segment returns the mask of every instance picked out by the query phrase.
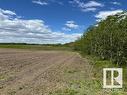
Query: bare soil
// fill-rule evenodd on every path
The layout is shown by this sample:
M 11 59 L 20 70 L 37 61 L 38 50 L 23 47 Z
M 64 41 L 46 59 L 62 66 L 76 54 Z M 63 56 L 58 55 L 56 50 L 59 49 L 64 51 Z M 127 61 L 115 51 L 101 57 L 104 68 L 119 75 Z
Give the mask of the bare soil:
M 65 51 L 32 51 L 28 50 L 12 49 L 0 49 L 0 95 L 50 95 L 48 94 L 59 89 L 63 89 L 67 87 L 70 80 L 73 81 L 73 80 L 86 79 L 90 79 L 91 75 L 91 67 L 88 63 L 87 59 L 82 59 L 80 55 L 78 53 Z M 82 74 L 77 72 L 82 72 L 83 75 L 79 75 Z

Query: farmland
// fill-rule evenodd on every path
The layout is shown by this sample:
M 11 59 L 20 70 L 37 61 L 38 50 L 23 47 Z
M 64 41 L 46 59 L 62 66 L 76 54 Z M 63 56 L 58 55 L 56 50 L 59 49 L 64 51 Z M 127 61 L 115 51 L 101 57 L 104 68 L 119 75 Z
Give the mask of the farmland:
M 113 67 L 115 66 L 107 61 L 97 61 L 97 59 L 93 57 L 90 57 L 86 55 L 83 57 L 77 52 L 66 50 L 67 49 L 61 50 L 54 50 L 50 48 L 50 50 L 46 50 L 40 49 L 38 50 L 31 47 L 31 49 L 24 49 L 18 48 L 12 45 L 10 49 L 10 47 L 5 48 L 5 47 L 0 49 L 0 95 L 126 95 L 126 84 L 125 84 L 123 89 L 114 90 L 112 89 L 103 89 L 102 80 L 102 73 L 103 67 Z M 125 78 L 126 80 L 126 75 Z
M 67 87 L 69 82 L 72 81 L 77 80 L 84 79 L 84 77 L 88 78 L 89 77 L 88 73 L 90 74 L 90 66 L 86 61 L 84 66 L 84 62 L 79 54 L 74 52 L 60 51 L 35 51 L 16 49 L 0 49 L 0 95 L 43 95 L 41 94 L 47 95 L 50 93 L 62 88 L 64 88 L 63 89 Z M 81 74 L 81 77 L 78 76 L 78 74 Z M 88 76 L 83 76 L 85 75 L 86 73 Z

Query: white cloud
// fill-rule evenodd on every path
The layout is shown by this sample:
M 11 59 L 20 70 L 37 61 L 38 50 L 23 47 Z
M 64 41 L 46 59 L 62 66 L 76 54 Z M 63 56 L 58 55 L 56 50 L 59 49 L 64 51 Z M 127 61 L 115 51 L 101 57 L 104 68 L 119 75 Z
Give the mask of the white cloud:
M 63 27 L 62 30 L 65 31 L 71 31 L 71 29 L 67 27 Z
M 119 2 L 109 2 L 112 4 L 117 5 L 121 5 L 121 3 Z
M 103 4 L 99 3 L 95 1 L 90 1 L 87 3 L 82 3 L 79 5 L 83 8 L 94 7 L 103 7 Z
M 93 11 L 94 11 L 98 8 L 96 7 L 103 7 L 104 5 L 104 4 L 94 1 L 90 1 L 86 3 L 84 2 L 79 1 L 81 0 L 74 0 L 69 2 L 72 4 L 76 4 L 81 10 L 84 10 L 84 12 Z
M 81 37 L 81 34 L 77 34 L 75 33 L 71 34 L 67 34 L 60 32 L 55 32 L 50 29 L 49 26 L 45 25 L 44 21 L 43 20 L 35 19 L 27 20 L 16 18 L 19 17 L 15 14 L 11 14 L 12 11 L 6 13 L 6 10 L 0 9 L 3 11 L 0 11 L 0 42 L 10 42 L 27 43 L 42 43 L 40 44 L 49 43 L 63 43 L 70 42 L 76 40 L 80 35 Z
M 4 14 L 12 15 L 16 15 L 16 13 L 9 10 L 2 10 L 0 7 L 0 12 Z
M 54 3 L 60 5 L 64 5 L 64 3 L 58 0 L 33 0 L 32 2 L 36 4 L 43 5 L 41 6 L 46 5 L 47 5 L 51 3 Z
M 71 21 L 66 21 L 66 22 L 63 28 L 61 29 L 64 31 L 70 31 L 79 29 L 80 26 L 79 25 L 74 22 L 76 21 L 69 20 Z
M 78 25 L 73 21 L 67 21 L 65 25 L 67 28 L 74 29 L 76 29 L 80 26 Z
M 48 3 L 44 1 L 43 2 L 39 0 L 35 0 L 31 2 L 34 2 L 32 3 L 38 4 L 43 6 L 44 5 L 48 5 Z
M 97 19 L 97 21 L 103 20 L 107 18 L 108 16 L 118 14 L 116 13 L 123 12 L 123 10 L 119 9 L 120 10 L 107 11 L 101 11 L 97 14 L 95 16 Z
M 96 8 L 86 8 L 81 10 L 84 12 L 93 11 L 93 12 L 97 10 Z
M 13 17 L 11 16 L 16 16 L 16 13 L 8 10 L 2 10 L 0 7 L 0 20 L 3 19 L 3 20 L 6 19 L 11 19 Z

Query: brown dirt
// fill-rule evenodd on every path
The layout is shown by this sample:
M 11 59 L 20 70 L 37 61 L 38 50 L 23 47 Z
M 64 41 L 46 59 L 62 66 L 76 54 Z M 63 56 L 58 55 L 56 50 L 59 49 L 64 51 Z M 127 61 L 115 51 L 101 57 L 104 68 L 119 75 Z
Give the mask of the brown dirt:
M 68 75 L 64 74 L 67 72 L 70 73 L 79 72 L 79 71 L 84 73 L 85 74 L 84 77 L 89 78 L 90 76 L 90 68 L 91 68 L 87 61 L 88 60 L 83 60 L 79 54 L 74 52 L 60 51 L 32 51 L 26 50 L 6 49 L 0 49 L 0 95 L 48 95 L 49 93 L 58 89 L 66 87 L 69 80 L 76 80 L 81 76 L 76 74 L 70 75 L 72 74 Z

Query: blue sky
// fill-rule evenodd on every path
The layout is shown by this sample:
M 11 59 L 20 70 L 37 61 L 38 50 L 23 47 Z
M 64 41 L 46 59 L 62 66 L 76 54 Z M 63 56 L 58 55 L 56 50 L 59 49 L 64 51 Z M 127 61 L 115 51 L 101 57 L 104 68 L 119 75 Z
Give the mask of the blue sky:
M 0 42 L 15 42 L 38 43 L 42 43 L 40 44 L 47 43 L 65 43 L 70 42 L 75 40 L 82 35 L 82 34 L 89 26 L 94 24 L 101 20 L 105 19 L 108 15 L 112 15 L 123 11 L 127 9 L 127 4 L 126 0 L 0 0 Z

